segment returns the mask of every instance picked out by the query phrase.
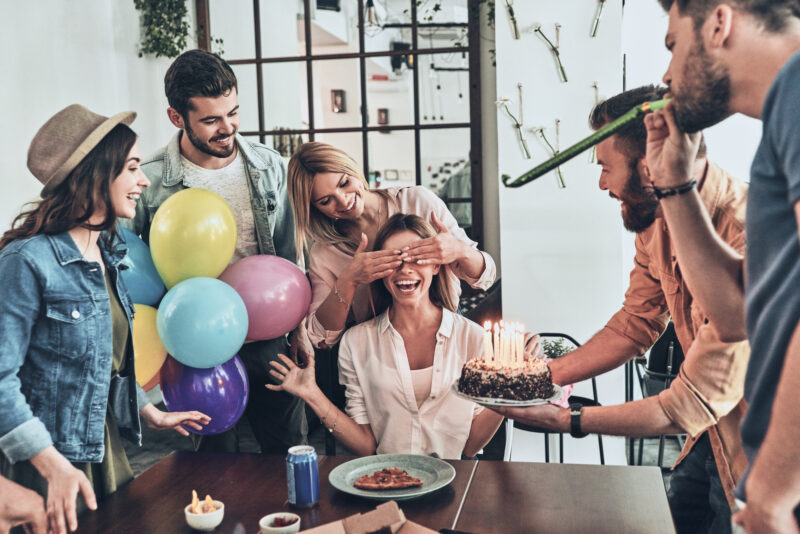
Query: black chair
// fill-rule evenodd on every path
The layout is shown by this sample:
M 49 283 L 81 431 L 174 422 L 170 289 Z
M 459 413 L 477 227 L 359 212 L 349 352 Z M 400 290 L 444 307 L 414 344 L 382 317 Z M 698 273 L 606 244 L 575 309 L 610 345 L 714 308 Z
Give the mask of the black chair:
M 672 321 L 670 321 L 665 330 L 650 350 L 646 360 L 638 360 L 635 367 L 643 397 L 648 397 L 657 395 L 662 391 L 668 388 L 671 382 L 677 375 L 684 358 L 684 353 L 676 334 Z M 663 461 L 666 435 L 659 435 L 658 466 L 663 469 Z M 643 446 L 644 438 L 639 438 L 639 446 L 637 464 L 642 466 Z M 680 434 L 674 436 L 682 448 L 684 435 Z
M 509 419 L 506 420 L 506 449 L 504 455 L 504 460 L 509 461 L 511 456 L 513 441 L 513 428 L 529 432 L 541 433 L 544 437 L 545 453 L 545 462 L 550 463 L 550 452 L 549 435 L 555 433 L 546 429 L 512 421 Z M 598 398 L 596 379 L 591 377 L 592 393 L 592 398 L 584 397 L 573 395 L 568 398 L 570 403 L 578 403 L 584 406 L 600 406 Z M 569 335 L 561 333 L 551 333 L 547 332 L 538 334 L 540 338 L 548 338 L 565 340 L 572 344 L 574 348 L 580 347 L 580 343 Z M 563 433 L 558 433 L 559 441 L 559 462 L 563 464 L 564 458 L 564 437 Z M 604 453 L 602 435 L 597 434 L 600 464 L 604 466 Z

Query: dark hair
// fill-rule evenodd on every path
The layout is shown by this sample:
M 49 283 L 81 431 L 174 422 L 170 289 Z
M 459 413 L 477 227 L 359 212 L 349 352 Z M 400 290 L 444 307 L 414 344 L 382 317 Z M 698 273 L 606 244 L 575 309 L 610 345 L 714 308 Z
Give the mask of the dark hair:
M 164 80 L 167 99 L 170 107 L 174 108 L 184 119 L 192 108 L 190 98 L 197 96 L 213 97 L 226 96 L 233 89 L 237 89 L 237 79 L 231 67 L 222 59 L 218 56 L 202 50 L 197 49 L 184 52 L 174 60 L 166 72 Z
M 591 127 L 595 130 L 618 118 L 635 107 L 645 102 L 662 99 L 667 92 L 668 88 L 651 85 L 647 85 L 623 92 L 597 104 L 590 114 L 589 121 Z M 621 151 L 633 162 L 637 161 L 645 156 L 647 135 L 646 129 L 643 121 L 637 120 L 629 124 L 614 135 L 614 146 Z M 700 146 L 698 151 L 697 158 L 705 157 L 707 151 L 704 139 L 701 138 Z
M 381 250 L 387 239 L 397 233 L 408 230 L 424 238 L 434 237 L 437 233 L 433 226 L 418 215 L 398 213 L 387 220 L 377 234 L 374 244 L 374 250 Z M 457 303 L 452 302 L 449 282 L 446 272 L 447 266 L 442 265 L 438 273 L 434 275 L 429 290 L 429 297 L 434 304 L 455 312 Z M 391 295 L 384 285 L 383 279 L 377 279 L 370 284 L 370 290 L 373 301 L 373 311 L 377 316 L 388 308 L 392 300 Z
M 57 234 L 82 226 L 94 231 L 112 230 L 104 238 L 109 248 L 117 236 L 115 227 L 116 215 L 113 210 L 110 189 L 111 182 L 122 173 L 129 154 L 136 140 L 136 134 L 127 125 L 118 124 L 92 149 L 70 173 L 65 180 L 51 191 L 45 192 L 42 199 L 30 204 L 30 209 L 22 212 L 14 220 L 11 226 L 0 238 L 0 250 L 13 240 L 27 238 L 39 234 Z M 105 220 L 93 226 L 87 222 L 97 209 L 106 206 Z
M 771 32 L 780 32 L 785 29 L 790 19 L 794 17 L 800 17 L 800 3 L 796 0 L 726 0 L 725 3 L 736 9 L 750 14 L 763 24 L 765 30 Z M 678 12 L 681 16 L 688 16 L 692 18 L 695 30 L 699 30 L 711 11 L 723 2 L 719 0 L 658 0 L 665 11 L 669 11 L 673 4 L 677 4 Z

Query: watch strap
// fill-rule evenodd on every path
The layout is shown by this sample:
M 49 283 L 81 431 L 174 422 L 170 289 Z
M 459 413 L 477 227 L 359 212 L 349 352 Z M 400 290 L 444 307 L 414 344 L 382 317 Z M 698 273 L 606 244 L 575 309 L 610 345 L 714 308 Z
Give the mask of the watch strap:
M 583 438 L 589 434 L 582 432 L 581 427 L 581 418 L 582 410 L 583 406 L 579 403 L 572 403 L 570 406 L 570 435 L 575 438 Z

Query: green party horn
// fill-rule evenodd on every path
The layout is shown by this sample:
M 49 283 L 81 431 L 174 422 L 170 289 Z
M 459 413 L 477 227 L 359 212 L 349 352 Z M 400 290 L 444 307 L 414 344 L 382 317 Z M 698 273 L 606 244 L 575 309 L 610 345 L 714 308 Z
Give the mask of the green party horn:
M 614 134 L 634 121 L 640 120 L 647 114 L 653 111 L 661 110 L 671 99 L 667 98 L 650 102 L 646 102 L 632 109 L 615 120 L 609 123 L 579 142 L 560 152 L 550 159 L 511 181 L 511 176 L 506 174 L 501 175 L 501 180 L 506 187 L 514 188 L 519 187 L 538 178 Z

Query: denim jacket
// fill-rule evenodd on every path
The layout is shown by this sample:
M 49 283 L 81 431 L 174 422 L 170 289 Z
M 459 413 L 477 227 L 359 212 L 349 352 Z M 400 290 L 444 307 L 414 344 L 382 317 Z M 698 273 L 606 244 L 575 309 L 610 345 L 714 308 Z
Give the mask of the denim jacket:
M 295 263 L 297 262 L 294 219 L 288 194 L 286 162 L 277 152 L 259 143 L 250 142 L 237 133 L 236 143 L 244 158 L 254 220 L 256 236 L 260 254 L 276 255 Z M 151 183 L 150 187 L 145 189 L 137 206 L 136 215 L 132 223 L 124 220 L 123 224 L 148 241 L 151 222 L 159 206 L 171 195 L 192 186 L 186 178 L 181 160 L 180 147 L 181 131 L 176 134 L 166 146 L 144 162 L 141 167 Z
M 54 235 L 41 234 L 12 242 L 0 252 L 0 404 L 0 448 L 12 462 L 27 460 L 52 445 L 69 460 L 75 462 L 101 462 L 104 455 L 104 430 L 107 407 L 110 403 L 122 436 L 141 445 L 141 430 L 138 409 L 147 402 L 147 397 L 135 382 L 133 348 L 130 341 L 125 356 L 125 375 L 111 379 L 112 353 L 112 329 L 109 297 L 103 273 L 98 264 L 84 259 L 68 232 Z M 100 239 L 101 254 L 111 281 L 116 287 L 120 302 L 131 326 L 133 306 L 119 273 L 126 250 L 123 246 L 108 251 Z

